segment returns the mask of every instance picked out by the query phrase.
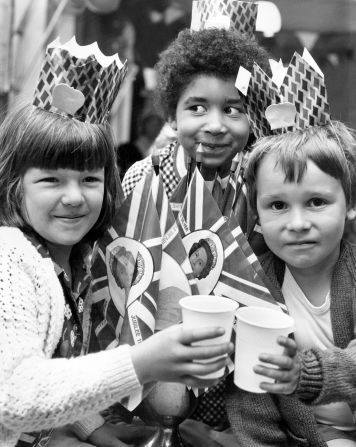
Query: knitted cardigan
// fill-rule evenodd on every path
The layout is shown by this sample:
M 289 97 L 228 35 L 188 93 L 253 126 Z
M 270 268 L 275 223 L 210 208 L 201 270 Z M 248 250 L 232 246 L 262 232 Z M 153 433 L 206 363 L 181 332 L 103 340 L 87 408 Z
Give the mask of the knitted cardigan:
M 14 447 L 21 432 L 32 431 L 61 426 L 95 414 L 127 395 L 137 390 L 140 385 L 133 366 L 128 345 L 111 350 L 72 359 L 50 359 L 61 336 L 64 312 L 64 295 L 50 258 L 43 258 L 19 229 L 8 227 L 0 227 L 0 447 Z
M 347 402 L 355 415 L 356 405 L 356 343 L 354 330 L 356 318 L 356 246 L 343 240 L 339 259 L 335 267 L 331 285 L 331 319 L 335 348 L 322 351 L 318 349 L 311 349 L 303 352 L 301 356 L 302 364 L 301 376 L 295 393 L 289 396 L 266 394 L 255 394 L 243 391 L 235 386 L 230 378 L 226 399 L 226 406 L 231 426 L 240 445 L 257 447 L 268 446 L 278 447 L 305 446 L 319 447 L 327 445 L 317 433 L 317 429 L 311 405 L 326 404 L 340 400 Z M 260 259 L 265 271 L 282 296 L 280 287 L 283 281 L 285 266 L 281 260 L 269 253 Z

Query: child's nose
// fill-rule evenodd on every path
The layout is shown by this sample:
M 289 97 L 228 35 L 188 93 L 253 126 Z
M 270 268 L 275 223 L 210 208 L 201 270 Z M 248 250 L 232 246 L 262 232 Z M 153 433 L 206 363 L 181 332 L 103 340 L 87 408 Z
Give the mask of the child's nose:
M 302 231 L 309 230 L 311 227 L 311 222 L 306 214 L 303 210 L 299 209 L 294 209 L 296 210 L 292 210 L 289 214 L 289 220 L 287 224 L 287 229 L 291 231 L 301 232 Z
M 83 194 L 80 185 L 76 183 L 71 183 L 67 185 L 66 186 L 63 192 L 62 199 L 62 203 L 65 205 L 77 206 L 81 204 L 84 200 Z
M 220 111 L 214 110 L 207 114 L 207 120 L 205 128 L 207 131 L 213 134 L 217 134 L 226 131 L 226 125 L 225 127 L 224 117 Z

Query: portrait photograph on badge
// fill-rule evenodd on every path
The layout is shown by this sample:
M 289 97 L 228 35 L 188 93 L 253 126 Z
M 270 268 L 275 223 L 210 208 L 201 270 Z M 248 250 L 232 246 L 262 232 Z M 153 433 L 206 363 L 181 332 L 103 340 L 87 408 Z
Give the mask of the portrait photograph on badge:
M 187 253 L 193 272 L 193 274 L 197 281 L 197 286 L 200 294 L 208 294 L 213 291 L 217 283 L 221 273 L 224 260 L 224 252 L 222 243 L 218 235 L 209 230 L 197 230 L 190 233 L 183 238 L 183 243 Z
M 127 237 L 119 237 L 111 242 L 107 247 L 106 252 L 106 261 L 109 289 L 112 298 L 119 310 L 123 307 L 123 303 L 129 304 L 145 292 L 152 280 L 154 267 L 152 257 L 147 247 L 140 242 Z
M 161 278 L 160 276 L 159 294 L 157 302 L 156 327 L 156 330 L 161 330 L 173 324 L 177 324 L 181 319 L 181 309 L 179 303 L 179 301 L 182 297 L 191 295 L 191 288 L 187 276 L 179 263 L 171 256 L 167 253 L 163 251 L 162 255 Z

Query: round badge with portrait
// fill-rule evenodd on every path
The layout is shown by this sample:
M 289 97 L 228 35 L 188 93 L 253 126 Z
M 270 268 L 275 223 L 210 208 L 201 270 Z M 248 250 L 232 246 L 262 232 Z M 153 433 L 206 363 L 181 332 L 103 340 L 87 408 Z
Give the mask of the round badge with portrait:
M 150 252 L 146 246 L 139 241 L 126 237 L 119 237 L 112 241 L 106 248 L 106 263 L 110 295 L 121 315 L 125 313 L 125 304 L 128 305 L 144 293 L 152 281 L 154 270 L 153 260 Z
M 224 252 L 222 243 L 218 235 L 209 230 L 197 230 L 190 233 L 183 238 L 183 243 L 187 253 L 193 272 L 195 279 L 196 277 L 198 289 L 200 294 L 208 294 L 212 292 L 216 285 L 220 276 L 222 270 L 224 259 Z

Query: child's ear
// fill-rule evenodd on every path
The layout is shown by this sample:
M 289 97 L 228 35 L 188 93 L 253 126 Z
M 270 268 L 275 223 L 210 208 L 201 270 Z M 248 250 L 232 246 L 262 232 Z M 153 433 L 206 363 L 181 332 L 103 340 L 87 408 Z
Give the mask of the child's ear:
M 355 208 L 351 208 L 347 211 L 346 216 L 346 220 L 354 220 L 356 217 L 356 210 Z
M 175 120 L 171 119 L 173 120 L 169 120 L 169 122 L 168 122 L 171 128 L 175 131 L 177 131 L 177 124 L 176 120 Z

